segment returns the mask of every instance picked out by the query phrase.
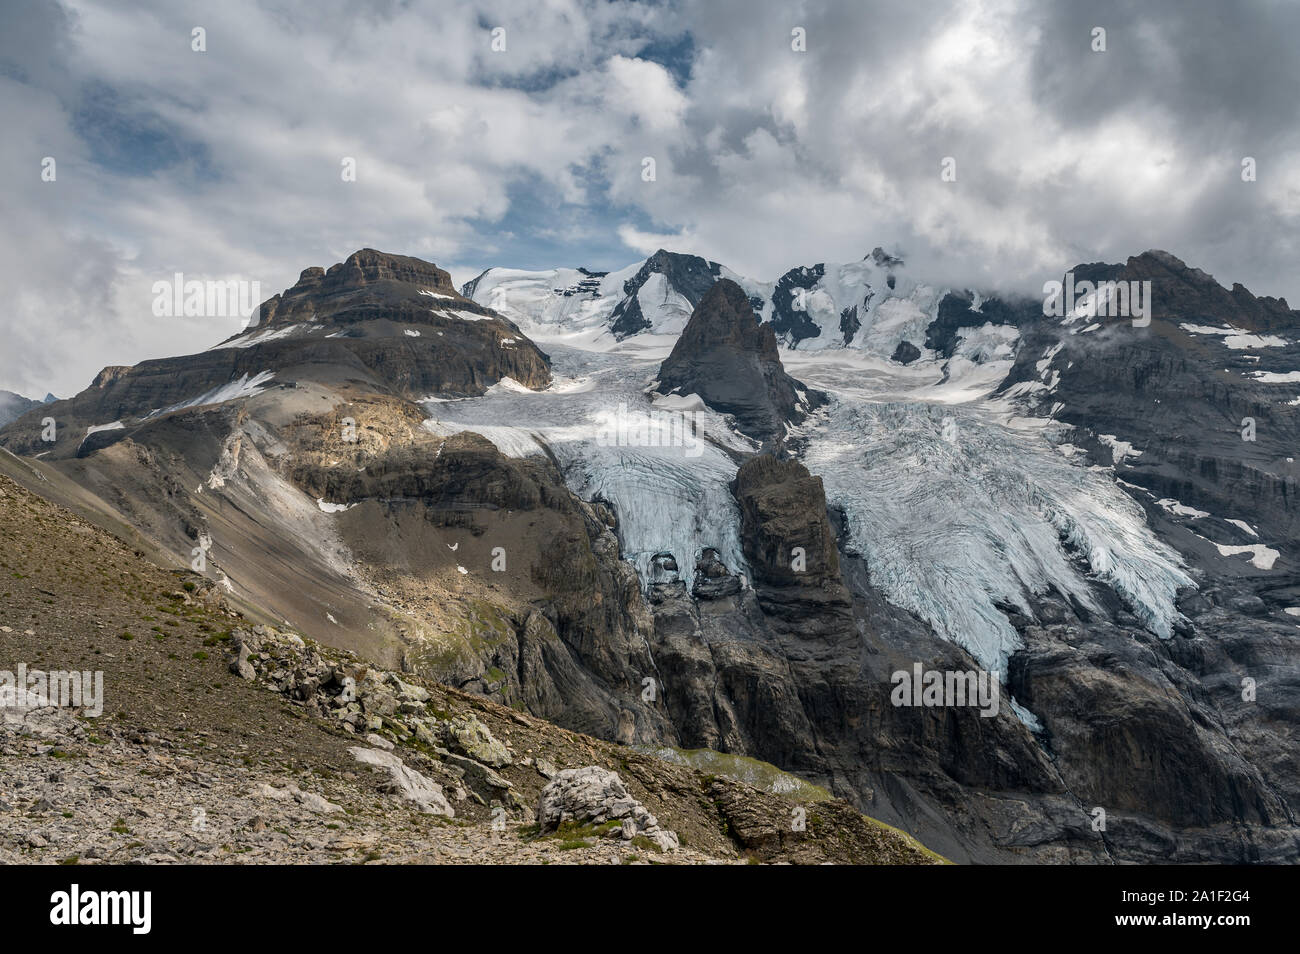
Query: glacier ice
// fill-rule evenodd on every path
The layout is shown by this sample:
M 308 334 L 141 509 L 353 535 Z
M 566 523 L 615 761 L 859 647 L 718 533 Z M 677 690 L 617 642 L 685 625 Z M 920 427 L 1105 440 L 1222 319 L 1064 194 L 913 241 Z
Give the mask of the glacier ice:
M 551 451 L 559 462 L 569 487 L 584 500 L 604 500 L 615 509 L 623 555 L 636 566 L 644 584 L 649 585 L 651 559 L 660 552 L 673 553 L 688 589 L 694 583 L 696 559 L 705 548 L 714 548 L 732 573 L 747 573 L 740 543 L 739 510 L 729 488 L 738 466 L 731 452 L 752 449 L 750 443 L 729 429 L 723 417 L 711 411 L 658 406 L 646 391 L 664 354 L 638 347 L 601 354 L 550 343 L 555 382 L 545 391 L 532 391 L 507 381 L 495 386 L 481 397 L 424 403 L 430 417 L 425 426 L 438 435 L 470 430 L 492 441 L 505 455 L 520 457 Z
M 963 646 L 986 668 L 1004 670 L 1007 657 L 1020 647 L 1019 637 L 997 604 L 1011 605 L 1032 616 L 1028 597 L 1054 590 L 1097 611 L 1088 578 L 1108 584 L 1152 631 L 1167 638 L 1177 618 L 1173 600 L 1178 587 L 1192 585 L 1176 553 L 1157 540 L 1146 526 L 1143 509 L 1117 487 L 1109 473 L 1079 466 L 1056 452 L 1043 434 L 1008 426 L 1002 418 L 978 407 L 838 399 L 802 430 L 808 441 L 804 459 L 811 472 L 822 475 L 829 502 L 845 514 L 849 548 L 865 558 L 873 581 L 891 600 L 927 621 L 938 634 Z
M 1039 422 L 1014 417 L 1014 396 L 989 397 L 1010 371 L 1020 341 L 1016 329 L 986 321 L 977 296 L 948 360 L 927 349 L 908 367 L 888 359 L 901 340 L 923 343 L 944 291 L 910 279 L 870 260 L 826 267 L 815 286 L 797 293 L 795 303 L 823 332 L 781 352 L 788 372 L 807 384 L 830 392 L 833 400 L 796 430 L 804 463 L 823 479 L 829 504 L 844 512 L 847 549 L 864 556 L 874 584 L 894 603 L 915 613 L 941 636 L 967 648 L 984 667 L 1003 671 L 1020 638 L 1000 607 L 1013 606 L 1032 616 L 1031 599 L 1053 591 L 1101 614 L 1095 588 L 1110 587 L 1146 627 L 1167 638 L 1179 618 L 1173 602 L 1178 587 L 1193 585 L 1177 554 L 1154 537 L 1141 507 L 1118 486 L 1111 468 L 1088 468 L 1070 447 L 1053 444 Z M 479 398 L 426 403 L 436 433 L 476 430 L 513 456 L 553 452 L 572 490 L 585 499 L 604 499 L 616 509 L 623 552 L 648 584 L 654 554 L 672 552 L 689 587 L 693 582 L 695 559 L 705 547 L 715 547 L 732 572 L 744 573 L 737 507 L 729 489 L 739 453 L 753 449 L 722 417 L 687 400 L 669 401 L 646 392 L 689 312 L 682 297 L 654 276 L 638 292 L 650 330 L 615 343 L 605 323 L 638 265 L 600 277 L 569 268 L 536 273 L 494 269 L 478 279 L 473 298 L 503 313 L 552 352 L 556 382 L 541 393 L 501 384 Z M 686 412 L 701 438 L 693 446 L 671 441 L 609 441 L 612 420 L 631 432 L 666 412 Z M 1037 364 L 1041 380 L 1019 386 L 1020 392 L 1053 392 L 1059 346 L 1045 350 Z M 739 280 L 748 293 L 764 300 L 763 318 L 771 318 L 773 284 Z M 840 321 L 843 308 L 857 306 L 861 327 L 846 347 Z M 1107 435 L 1116 460 L 1141 452 Z

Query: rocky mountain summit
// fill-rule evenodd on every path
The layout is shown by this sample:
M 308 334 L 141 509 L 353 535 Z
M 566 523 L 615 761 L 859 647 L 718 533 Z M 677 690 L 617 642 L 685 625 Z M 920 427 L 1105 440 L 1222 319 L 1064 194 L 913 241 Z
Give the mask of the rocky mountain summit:
M 681 296 L 687 306 L 694 309 L 721 277 L 721 266 L 697 256 L 672 253 L 660 249 L 648 258 L 633 276 L 626 280 L 623 287 L 624 296 L 613 309 L 610 328 L 616 338 L 625 338 L 644 330 L 654 330 L 658 325 L 647 313 L 641 302 L 641 293 L 654 276 L 666 289 L 671 289 Z
M 308 387 L 355 388 L 409 400 L 439 395 L 479 394 L 507 377 L 526 387 L 544 387 L 551 381 L 547 357 L 508 320 L 456 293 L 446 272 L 420 260 L 364 249 L 328 269 L 308 268 L 293 287 L 262 304 L 248 329 L 199 354 L 146 361 L 131 368 L 107 367 L 81 394 L 45 407 L 60 424 L 55 442 L 46 441 L 36 414 L 8 430 L 12 448 L 31 454 L 44 453 L 55 459 L 87 454 L 135 434 L 139 429 L 166 428 L 188 411 L 273 390 L 292 402 L 292 391 Z
M 1078 429 L 1077 444 L 1139 489 L 1136 495 L 1154 519 L 1214 529 L 1213 541 L 1228 547 L 1258 545 L 1260 527 L 1274 535 L 1269 547 L 1292 555 L 1298 524 L 1297 498 L 1300 476 L 1294 461 L 1300 426 L 1295 408 L 1300 386 L 1300 344 L 1294 339 L 1300 316 L 1279 299 L 1256 298 L 1238 284 L 1229 292 L 1209 276 L 1164 252 L 1148 252 L 1122 265 L 1086 265 L 1075 271 L 1079 281 L 1152 281 L 1150 327 L 1135 327 L 1127 319 L 1077 319 L 1065 325 L 1032 313 L 1020 322 L 1024 343 L 1001 389 L 1035 410 Z M 1216 554 L 1214 546 L 1183 533 L 1179 539 L 1231 577 L 1235 554 Z M 1161 500 L 1181 503 L 1183 513 L 1158 504 Z
M 0 390 L 0 426 L 6 424 L 32 409 L 54 400 L 51 395 L 46 402 L 29 399 L 13 392 Z
M 718 280 L 701 299 L 671 353 L 659 368 L 658 388 L 665 394 L 698 395 L 713 409 L 734 416 L 741 432 L 763 443 L 784 437 L 786 425 L 800 423 L 811 409 L 825 402 L 824 395 L 807 389 L 784 372 L 771 326 L 758 323 L 743 288 L 728 279 Z

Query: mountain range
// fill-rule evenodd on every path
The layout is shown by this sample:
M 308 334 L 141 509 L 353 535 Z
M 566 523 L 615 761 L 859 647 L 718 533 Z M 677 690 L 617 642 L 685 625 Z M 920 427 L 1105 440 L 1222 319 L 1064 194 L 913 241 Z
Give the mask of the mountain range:
M 1296 460 L 1300 398 L 1300 311 L 1209 276 L 1162 251 L 1063 269 L 1084 294 L 1055 316 L 1042 299 L 960 288 L 911 276 L 903 256 L 877 248 L 856 263 L 794 266 L 773 282 L 751 280 L 716 262 L 663 250 L 620 271 L 489 269 L 457 290 L 444 270 L 419 259 L 364 249 L 328 268 L 310 267 L 241 334 L 197 354 L 106 368 L 77 396 L 27 410 L 0 430 L 0 469 L 32 491 L 134 541 L 161 564 L 198 573 L 247 619 L 293 630 L 333 648 L 642 752 L 707 750 L 759 760 L 826 790 L 957 862 L 1292 862 L 1300 859 L 1300 683 Z M 989 673 L 1006 706 L 898 703 L 899 672 Z M 1146 284 L 1149 315 L 1113 314 L 1117 290 Z

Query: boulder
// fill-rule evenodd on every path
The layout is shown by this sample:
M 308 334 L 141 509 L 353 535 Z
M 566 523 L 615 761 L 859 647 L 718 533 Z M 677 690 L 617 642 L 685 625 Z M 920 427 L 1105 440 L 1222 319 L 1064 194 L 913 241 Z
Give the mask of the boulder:
M 415 804 L 420 810 L 428 813 L 454 817 L 455 811 L 446 798 L 440 785 L 408 766 L 398 757 L 390 752 L 379 749 L 354 746 L 349 748 L 350 753 L 360 762 L 371 766 L 388 774 L 389 780 L 383 787 L 387 791 Z
M 443 730 L 447 747 L 475 761 L 494 768 L 499 768 L 512 764 L 513 759 L 509 749 L 501 742 L 495 738 L 487 727 L 471 715 L 465 719 L 457 719 L 445 724 Z
M 538 824 L 543 832 L 557 830 L 562 823 L 595 824 L 617 821 L 622 822 L 621 835 L 627 841 L 639 835 L 648 838 L 663 851 L 675 850 L 679 844 L 676 834 L 660 827 L 658 821 L 643 804 L 631 796 L 617 772 L 595 766 L 560 771 L 543 789 L 540 795 L 537 812 Z

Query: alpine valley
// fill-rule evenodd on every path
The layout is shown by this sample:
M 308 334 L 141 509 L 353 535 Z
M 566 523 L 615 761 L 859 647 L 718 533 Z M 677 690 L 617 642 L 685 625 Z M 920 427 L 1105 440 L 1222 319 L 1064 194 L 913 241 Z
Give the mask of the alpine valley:
M 1300 468 L 1300 312 L 1152 250 L 1118 264 L 1061 262 L 1061 277 L 1091 291 L 1054 316 L 1041 300 L 952 287 L 878 247 L 856 263 L 800 265 L 762 282 L 700 257 L 661 250 L 621 271 L 489 269 L 458 290 L 445 270 L 419 259 L 364 248 L 268 300 L 245 331 L 200 353 L 107 368 L 70 400 L 10 402 L 18 416 L 0 428 L 0 469 L 11 489 L 113 538 L 187 583 L 177 602 L 206 598 L 229 623 L 230 680 L 270 682 L 342 736 L 371 734 L 432 773 L 456 764 L 481 805 L 505 769 L 486 737 L 564 731 L 577 765 L 618 765 L 669 827 L 707 831 L 744 782 L 748 808 L 722 818 L 748 842 L 693 838 L 694 851 L 793 850 L 770 800 L 803 787 L 821 792 L 846 817 L 879 819 L 955 863 L 1300 862 Z M 400 721 L 430 690 L 402 689 L 393 705 L 338 705 L 319 696 L 342 671 L 320 661 L 332 653 L 446 695 L 447 708 L 485 705 L 471 726 L 448 716 L 438 739 Z M 986 673 L 1002 705 L 895 704 L 896 672 Z M 1148 288 L 1149 322 L 1106 316 L 1108 282 Z M 546 819 L 507 777 L 500 804 L 521 825 Z M 321 658 L 270 664 L 280 629 Z M 680 787 L 710 794 L 688 811 L 656 778 L 655 763 Z M 778 820 L 761 837 L 743 822 L 760 809 Z M 795 861 L 879 857 L 827 850 Z M 655 826 L 636 821 L 638 836 L 668 848 Z M 897 858 L 928 859 L 899 835 Z

